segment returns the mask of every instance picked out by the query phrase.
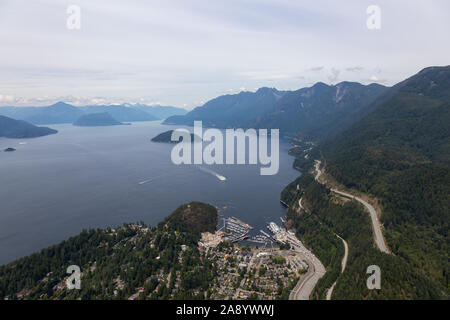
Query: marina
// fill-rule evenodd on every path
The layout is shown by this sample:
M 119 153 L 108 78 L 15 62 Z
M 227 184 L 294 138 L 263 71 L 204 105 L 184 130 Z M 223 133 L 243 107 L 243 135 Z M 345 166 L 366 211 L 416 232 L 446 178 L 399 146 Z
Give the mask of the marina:
M 229 234 L 223 238 L 225 240 L 235 242 L 246 240 L 252 243 L 267 245 L 276 242 L 284 242 L 282 238 L 286 234 L 286 230 L 278 225 L 274 222 L 270 222 L 267 227 L 271 234 L 268 233 L 263 230 L 260 230 L 260 234 L 258 234 L 250 238 L 248 234 L 249 234 L 250 229 L 254 229 L 251 226 L 234 217 L 229 218 L 224 218 L 224 227 L 221 229 L 225 229 Z M 285 221 L 282 217 L 280 217 L 281 221 L 284 225 Z
M 252 226 L 234 217 L 229 217 L 227 218 L 222 216 L 223 225 L 213 234 L 205 235 L 203 245 L 207 247 L 211 244 L 214 246 L 223 241 L 238 242 L 245 240 L 249 242 L 266 246 L 268 245 L 272 245 L 276 242 L 285 243 L 287 234 L 290 233 L 284 228 L 285 221 L 281 216 L 280 219 L 284 226 L 280 226 L 274 222 L 270 222 L 267 226 L 268 232 L 261 230 L 254 236 L 250 237 L 250 232 L 253 228 Z
M 224 238 L 224 240 L 234 242 L 238 242 L 246 239 L 249 238 L 248 234 L 251 229 L 253 229 L 253 227 L 249 225 L 234 217 L 229 217 L 231 218 L 223 218 L 224 224 L 222 228 L 221 229 L 225 230 L 226 234 L 227 234 Z

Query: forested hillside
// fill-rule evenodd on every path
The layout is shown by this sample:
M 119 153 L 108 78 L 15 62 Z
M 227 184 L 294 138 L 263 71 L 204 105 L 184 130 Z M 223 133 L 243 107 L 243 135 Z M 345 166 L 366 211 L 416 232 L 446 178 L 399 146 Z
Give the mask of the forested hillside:
M 437 299 L 446 298 L 445 288 L 431 278 L 422 270 L 416 267 L 403 257 L 390 255 L 381 252 L 374 246 L 373 237 L 369 215 L 359 203 L 352 201 L 346 201 L 332 194 L 329 189 L 315 181 L 312 175 L 306 171 L 303 175 L 283 190 L 282 198 L 289 206 L 287 213 L 288 222 L 295 231 L 297 236 L 317 255 L 327 269 L 327 273 L 318 283 L 313 294 L 313 299 L 325 299 L 326 292 L 337 278 L 337 283 L 331 299 Z M 369 276 L 366 272 L 369 265 L 378 265 L 381 270 L 381 290 L 369 290 L 366 285 L 366 281 Z M 341 275 L 341 262 L 344 252 L 343 244 L 335 235 L 336 233 L 347 241 L 349 248 L 349 252 L 346 270 Z M 298 204 L 300 197 L 306 210 L 300 210 Z M 311 169 L 305 163 L 302 169 Z
M 174 213 L 156 227 L 150 228 L 141 223 L 125 225 L 116 229 L 94 230 L 84 231 L 79 235 L 35 254 L 20 259 L 7 265 L 0 267 L 0 299 L 144 299 L 205 299 L 204 294 L 212 284 L 214 276 L 214 268 L 208 259 L 201 259 L 197 244 L 201 232 L 214 230 L 217 223 L 217 212 L 215 208 L 203 203 L 194 202 L 179 207 Z M 65 271 L 69 265 L 77 265 L 81 268 L 82 276 L 81 290 L 68 290 L 65 281 L 68 276 Z
M 450 180 L 450 66 L 428 68 L 393 87 L 379 103 L 375 110 L 346 131 L 320 146 L 326 162 L 326 171 L 345 186 L 367 193 L 380 200 L 382 211 L 381 219 L 385 229 L 385 237 L 394 254 L 423 270 L 448 290 L 449 269 Z
M 0 137 L 13 138 L 32 138 L 37 137 L 44 136 L 57 133 L 57 131 L 46 127 L 38 127 L 24 121 L 12 119 L 4 116 L 0 116 Z

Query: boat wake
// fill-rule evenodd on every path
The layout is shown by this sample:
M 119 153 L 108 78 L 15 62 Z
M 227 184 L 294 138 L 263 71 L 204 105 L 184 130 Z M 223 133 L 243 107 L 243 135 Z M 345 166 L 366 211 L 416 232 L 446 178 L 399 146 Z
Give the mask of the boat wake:
M 208 173 L 214 176 L 220 180 L 221 181 L 225 181 L 227 180 L 226 177 L 225 177 L 214 171 L 203 167 L 197 166 L 198 169 L 206 173 Z
M 143 185 L 155 180 L 161 177 L 169 175 L 170 174 L 161 174 L 163 175 L 159 175 L 149 179 L 138 182 L 139 185 Z

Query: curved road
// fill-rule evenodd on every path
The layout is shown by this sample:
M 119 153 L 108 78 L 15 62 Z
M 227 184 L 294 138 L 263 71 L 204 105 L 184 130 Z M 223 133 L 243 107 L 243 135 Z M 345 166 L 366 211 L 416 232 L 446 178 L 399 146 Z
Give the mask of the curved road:
M 306 211 L 307 210 L 303 207 L 302 202 L 302 198 L 300 198 L 298 202 L 300 208 Z
M 380 223 L 377 216 L 376 211 L 372 205 L 360 198 L 345 192 L 339 191 L 335 189 L 331 189 L 332 192 L 336 193 L 349 198 L 354 199 L 364 205 L 365 208 L 369 211 L 371 219 L 372 224 L 372 228 L 374 232 L 375 238 L 375 242 L 380 251 L 389 254 L 390 252 L 385 242 L 382 232 Z
M 364 206 L 368 211 L 370 215 L 372 224 L 372 228 L 374 232 L 375 243 L 379 250 L 385 253 L 389 254 L 390 252 L 386 244 L 382 233 L 381 226 L 376 211 L 372 205 L 360 198 L 349 193 L 337 190 L 332 188 L 331 191 L 338 194 L 348 198 L 353 199 L 359 202 L 364 205 Z M 315 178 L 320 184 L 319 178 L 322 174 L 322 170 L 320 168 L 321 161 L 315 159 L 315 164 L 316 174 Z
M 335 234 L 339 239 L 341 239 L 344 245 L 344 251 L 345 249 L 343 260 L 342 258 L 341 267 L 341 274 L 344 273 L 346 267 L 348 255 L 348 245 L 346 241 L 342 238 L 339 235 Z M 327 290 L 326 299 L 327 300 L 331 300 L 332 293 L 337 282 L 337 280 L 336 280 L 331 287 Z
M 307 272 L 305 276 L 299 280 L 297 284 L 291 292 L 288 300 L 309 300 L 315 286 L 321 277 L 322 278 L 326 272 L 325 268 L 321 262 L 311 251 L 307 250 L 298 239 L 295 244 L 291 242 L 293 250 L 301 254 L 305 259 L 309 267 Z
M 299 280 L 294 288 L 291 292 L 289 296 L 289 300 L 309 300 L 312 293 L 318 281 L 324 276 L 326 272 L 325 268 L 319 259 L 310 251 L 304 246 L 300 240 L 293 236 L 289 236 L 287 240 L 288 240 L 291 245 L 292 250 L 293 250 L 301 255 L 308 265 L 308 270 L 306 274 Z M 298 202 L 299 208 L 306 211 L 302 204 L 302 198 L 300 198 Z M 300 188 L 297 184 L 297 190 Z
M 310 261 L 306 261 L 309 267 L 307 272 L 304 277 L 300 280 L 298 282 L 294 288 L 291 292 L 289 296 L 289 300 L 309 300 L 309 292 L 305 294 L 306 293 L 300 294 L 303 288 L 303 292 L 305 292 L 304 287 L 305 289 L 305 283 L 306 283 L 311 280 L 311 276 L 312 277 L 314 273 L 314 269 L 313 265 L 308 262 Z
M 343 241 L 345 251 L 344 256 L 341 263 L 341 272 L 342 274 L 345 270 L 347 262 L 348 256 L 348 245 L 346 241 L 338 235 L 336 234 L 337 237 Z

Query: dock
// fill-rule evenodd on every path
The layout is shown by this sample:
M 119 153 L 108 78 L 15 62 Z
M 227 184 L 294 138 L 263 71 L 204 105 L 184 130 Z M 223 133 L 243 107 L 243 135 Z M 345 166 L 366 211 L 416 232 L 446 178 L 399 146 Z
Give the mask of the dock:
M 249 225 L 234 217 L 229 217 L 231 218 L 225 218 L 223 219 L 224 223 L 224 227 L 220 228 L 226 230 L 228 234 L 224 237 L 225 240 L 233 242 L 238 242 L 246 239 L 249 238 L 248 234 L 251 229 L 253 229 L 253 227 Z

